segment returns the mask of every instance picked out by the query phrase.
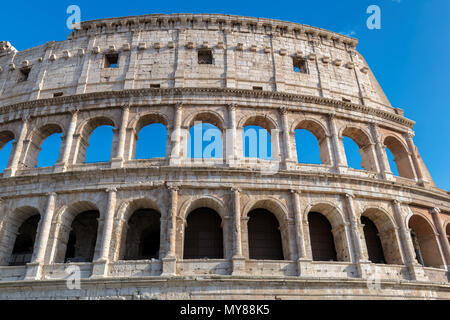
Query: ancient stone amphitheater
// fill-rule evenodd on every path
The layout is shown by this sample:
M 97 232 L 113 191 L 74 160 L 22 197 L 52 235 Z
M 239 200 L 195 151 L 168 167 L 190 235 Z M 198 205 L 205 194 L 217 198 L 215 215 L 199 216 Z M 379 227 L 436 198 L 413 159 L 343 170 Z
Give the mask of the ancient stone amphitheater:
M 0 148 L 14 140 L 9 161 L 0 178 L 0 299 L 56 299 L 210 299 L 407 298 L 450 299 L 449 270 L 450 194 L 436 187 L 413 142 L 413 121 L 404 117 L 402 110 L 391 106 L 363 57 L 356 50 L 357 40 L 318 28 L 276 20 L 213 14 L 158 14 L 83 22 L 65 41 L 53 42 L 19 52 L 8 42 L 0 43 Z M 223 158 L 190 159 L 186 150 L 189 130 L 197 120 L 212 124 L 222 131 Z M 140 130 L 157 122 L 167 127 L 166 158 L 136 159 L 135 152 Z M 271 132 L 272 159 L 245 158 L 243 133 L 246 126 L 259 126 Z M 90 134 L 101 125 L 114 126 L 110 162 L 85 163 Z M 295 135 L 296 129 L 308 129 L 317 139 L 322 165 L 299 163 Z M 42 142 L 53 133 L 63 133 L 58 162 L 53 167 L 35 167 Z M 349 169 L 342 138 L 349 137 L 358 144 L 364 170 Z M 400 176 L 393 176 L 385 149 L 393 153 Z

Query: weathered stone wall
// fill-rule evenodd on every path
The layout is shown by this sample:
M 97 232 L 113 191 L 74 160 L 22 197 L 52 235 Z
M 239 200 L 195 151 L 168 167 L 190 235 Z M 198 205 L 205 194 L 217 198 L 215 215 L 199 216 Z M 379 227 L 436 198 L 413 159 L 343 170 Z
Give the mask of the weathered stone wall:
M 316 28 L 271 20 L 215 15 L 159 15 L 87 22 L 67 40 L 19 52 L 3 42 L 0 48 L 0 147 L 14 139 L 9 164 L 0 178 L 0 298 L 162 298 L 354 298 L 449 298 L 449 250 L 450 197 L 446 191 L 436 188 L 413 142 L 412 122 L 390 106 L 363 59 L 355 50 L 356 40 Z M 211 208 L 222 218 L 224 259 L 183 259 L 184 235 L 188 214 L 201 206 Z M 137 209 L 152 209 L 161 213 L 159 259 L 124 261 L 128 220 Z M 249 260 L 248 215 L 253 209 L 267 209 L 276 217 L 280 230 L 284 260 Z M 93 210 L 99 213 L 93 262 L 64 263 L 69 233 L 78 214 Z M 221 129 L 224 159 L 189 159 L 186 152 L 189 129 L 197 121 L 209 122 Z M 338 261 L 313 262 L 308 220 L 308 212 L 320 212 L 331 224 Z M 31 263 L 24 266 L 7 266 L 19 226 L 33 213 L 41 214 Z M 167 127 L 166 158 L 135 160 L 136 140 L 141 128 L 152 123 L 161 123 Z M 248 125 L 259 125 L 271 132 L 274 160 L 256 160 L 243 157 L 243 128 Z M 101 125 L 114 126 L 111 161 L 102 163 L 84 163 L 90 134 Z M 299 164 L 296 153 L 295 129 L 307 129 L 318 138 L 322 165 Z M 42 141 L 55 131 L 63 133 L 58 163 L 54 167 L 34 168 Z M 368 217 L 376 225 L 387 264 L 370 263 L 360 217 Z M 421 266 L 417 261 L 409 224 L 412 216 L 424 218 L 423 230 L 418 230 L 427 248 L 426 256 L 434 265 Z M 348 169 L 342 138 L 351 137 L 360 147 L 364 170 Z M 69 290 L 66 286 L 67 267 L 80 268 L 81 290 Z M 211 48 L 213 55 L 213 65 L 198 65 L 197 50 L 201 48 Z M 306 58 L 308 72 L 304 74 L 292 71 L 292 56 Z M 395 156 L 401 177 L 392 176 L 385 151 L 386 145 Z M 119 53 L 118 69 L 104 68 L 105 53 Z M 20 69 L 32 66 L 27 82 L 17 82 Z M 150 88 L 150 84 L 160 84 L 161 88 Z M 55 92 L 63 92 L 63 96 L 53 97 Z

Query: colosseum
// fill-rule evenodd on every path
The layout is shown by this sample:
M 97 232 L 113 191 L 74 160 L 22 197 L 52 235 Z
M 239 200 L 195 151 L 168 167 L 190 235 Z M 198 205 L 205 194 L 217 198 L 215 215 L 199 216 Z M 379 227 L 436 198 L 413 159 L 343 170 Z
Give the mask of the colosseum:
M 0 148 L 12 142 L 8 163 L 0 178 L 0 299 L 450 299 L 450 193 L 436 187 L 413 141 L 413 121 L 404 117 L 403 109 L 392 107 L 363 57 L 356 50 L 356 39 L 315 27 L 270 19 L 214 14 L 155 14 L 84 22 L 63 41 L 54 41 L 19 52 L 7 41 L 0 42 Z M 223 156 L 205 159 L 188 156 L 189 131 L 197 121 L 219 128 Z M 165 158 L 136 159 L 136 147 L 141 129 L 154 124 L 162 124 L 167 131 Z M 108 162 L 86 162 L 90 135 L 101 126 L 113 126 L 111 156 Z M 250 125 L 270 131 L 271 159 L 244 156 L 245 130 Z M 315 136 L 322 164 L 303 163 L 297 157 L 296 130 L 307 130 Z M 43 141 L 55 133 L 62 134 L 58 160 L 54 166 L 37 167 L 37 160 Z M 359 148 L 362 170 L 349 167 L 342 139 L 351 138 Z M 393 174 L 386 151 L 392 152 L 399 175 Z

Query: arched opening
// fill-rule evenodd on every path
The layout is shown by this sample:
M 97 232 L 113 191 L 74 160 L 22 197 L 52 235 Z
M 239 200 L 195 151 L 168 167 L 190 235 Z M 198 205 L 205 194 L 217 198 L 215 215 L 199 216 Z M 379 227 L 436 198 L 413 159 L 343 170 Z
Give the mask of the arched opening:
M 128 221 L 128 227 L 125 247 L 124 260 L 130 260 L 159 259 L 160 243 L 160 213 L 153 209 L 137 209 L 132 215 Z
M 245 120 L 244 124 L 242 126 L 243 155 L 247 158 L 255 158 L 267 160 L 274 160 L 274 139 L 277 137 L 271 137 L 276 127 L 270 118 L 263 116 L 254 116 Z
M 167 136 L 167 131 L 166 127 L 162 124 L 158 123 L 154 123 L 144 127 L 139 131 L 138 136 L 138 140 L 136 144 L 136 159 L 144 159 L 161 158 L 165 158 L 166 154 Z
M 397 171 L 399 176 L 411 179 L 415 179 L 415 176 L 411 161 L 410 162 L 409 154 L 405 146 L 395 137 L 390 136 L 385 138 L 384 143 L 385 147 L 393 154 L 395 166 L 390 163 L 391 171 L 393 172 Z
M 212 158 L 222 158 L 223 150 L 222 137 L 222 133 L 220 129 L 216 126 L 210 123 L 197 123 L 189 129 L 188 138 L 188 150 L 187 154 L 188 158 L 201 158 L 205 159 Z
M 387 148 L 385 148 L 385 150 L 387 157 L 390 169 L 393 175 L 398 176 L 400 176 L 398 170 L 397 166 L 395 162 L 395 158 L 391 151 Z
M 167 134 L 167 121 L 162 115 L 154 113 L 146 114 L 139 118 L 134 126 L 134 130 L 129 138 L 131 157 L 127 158 L 136 159 L 141 159 L 164 158 L 166 157 L 168 137 Z
M 4 170 L 8 165 L 11 157 L 14 139 L 14 134 L 10 131 L 4 131 L 0 133 L 0 172 L 3 172 Z
M 318 142 L 316 137 L 312 133 L 305 129 L 297 129 L 295 132 L 295 139 L 297 150 L 297 158 L 299 163 L 320 164 L 322 163 L 320 156 L 320 151 Z
M 336 249 L 333 236 L 331 224 L 325 216 L 320 213 L 316 212 L 309 212 L 308 217 L 309 230 L 313 262 L 314 261 L 337 261 Z
M 395 224 L 392 217 L 388 213 L 376 208 L 368 208 L 361 214 L 361 222 L 364 226 L 363 232 L 364 232 L 368 256 L 371 261 L 375 263 L 384 263 L 398 265 L 404 264 L 397 232 Z M 384 260 L 386 262 L 380 262 Z
M 348 167 L 355 169 L 362 170 L 377 172 L 376 160 L 372 149 L 372 144 L 369 137 L 365 132 L 358 128 L 347 127 L 343 130 L 342 134 L 344 147 L 347 160 Z
M 108 162 L 111 158 L 111 152 L 114 134 L 113 135 L 114 124 L 111 119 L 104 117 L 96 117 L 87 121 L 82 127 L 78 137 L 76 153 L 76 163 Z
M 385 264 L 386 262 L 378 230 L 375 224 L 368 218 L 362 215 L 361 219 L 361 223 L 364 225 L 363 229 L 367 250 L 369 260 L 374 263 L 381 264 Z
M 265 209 L 255 209 L 250 211 L 248 215 L 249 218 L 248 223 L 248 235 L 249 257 L 250 259 L 269 260 L 284 260 L 281 233 L 279 229 L 279 222 L 272 212 Z
M 9 264 L 11 266 L 25 265 L 31 261 L 33 252 L 36 235 L 39 222 L 40 218 L 40 214 L 35 214 L 24 221 L 20 227 L 19 226 L 17 237 L 16 237 L 12 253 L 10 257 Z
M 444 264 L 440 252 L 439 247 L 436 236 L 432 227 L 427 220 L 422 217 L 418 215 L 413 215 L 409 221 L 409 227 L 411 230 L 411 237 L 413 244 L 417 261 L 421 264 L 426 267 L 432 267 L 441 268 Z
M 93 261 L 97 236 L 99 212 L 96 210 L 88 210 L 80 213 L 76 216 L 71 225 L 71 229 L 68 237 L 64 261 L 67 262 L 89 262 Z
M 48 124 L 36 130 L 32 133 L 28 143 L 25 160 L 23 164 L 24 168 L 32 168 L 53 166 L 58 160 L 60 154 L 62 130 L 60 126 L 55 124 Z
M 50 167 L 56 164 L 58 160 L 60 147 L 61 147 L 61 139 L 62 133 L 54 133 L 45 139 L 42 143 L 40 152 L 37 161 L 37 168 L 42 167 Z
M 311 120 L 302 120 L 295 128 L 295 138 L 298 162 L 302 163 L 323 164 L 327 165 L 331 164 L 329 145 L 328 145 L 326 132 L 320 124 Z
M 223 245 L 223 234 L 221 224 L 221 217 L 215 210 L 203 207 L 193 210 L 188 216 L 186 222 L 184 245 L 184 259 L 200 259 L 204 258 L 217 259 L 223 259 L 224 254 Z
M 272 151 L 272 147 L 271 136 L 267 129 L 259 126 L 246 126 L 243 131 L 244 157 L 249 158 L 256 158 L 268 160 L 273 160 Z
M 113 126 L 100 126 L 93 131 L 89 138 L 89 144 L 86 151 L 86 163 L 105 162 L 109 162 L 111 158 L 111 152 L 113 137 Z

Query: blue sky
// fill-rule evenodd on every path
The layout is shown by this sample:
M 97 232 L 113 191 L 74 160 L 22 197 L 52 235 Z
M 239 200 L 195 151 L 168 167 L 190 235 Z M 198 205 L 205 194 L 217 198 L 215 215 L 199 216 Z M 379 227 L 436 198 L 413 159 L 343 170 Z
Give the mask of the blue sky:
M 450 58 L 450 0 L 404 0 L 278 1 L 132 1 L 74 1 L 3 1 L 0 16 L 0 40 L 10 41 L 19 51 L 53 40 L 65 40 L 69 32 L 66 26 L 66 8 L 73 3 L 81 8 L 82 21 L 101 18 L 156 13 L 220 13 L 272 18 L 307 24 L 350 35 L 359 39 L 358 51 L 362 53 L 394 107 L 399 107 L 405 110 L 405 116 L 417 122 L 415 127 L 416 135 L 414 140 L 434 180 L 439 187 L 450 190 L 450 172 L 448 165 L 450 154 L 450 109 L 447 94 L 449 90 Z M 366 26 L 367 17 L 366 10 L 369 5 L 378 5 L 381 9 L 381 30 L 369 30 Z

